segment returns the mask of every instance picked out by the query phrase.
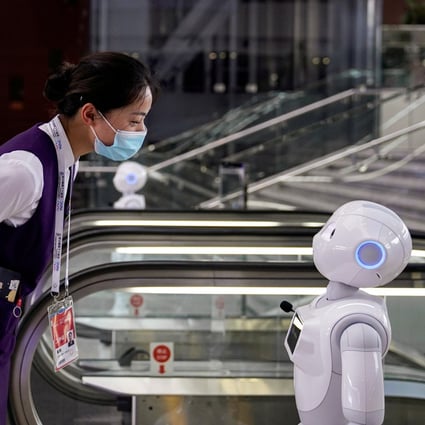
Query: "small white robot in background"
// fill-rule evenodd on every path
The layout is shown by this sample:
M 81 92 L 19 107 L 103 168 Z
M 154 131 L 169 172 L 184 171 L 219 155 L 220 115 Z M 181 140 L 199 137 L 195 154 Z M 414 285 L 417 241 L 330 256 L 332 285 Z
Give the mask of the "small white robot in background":
M 313 239 L 313 261 L 319 272 L 329 280 L 326 292 L 307 305 L 299 307 L 295 310 L 284 344 L 291 360 L 294 364 L 294 381 L 296 405 L 302 425 L 381 425 L 384 418 L 384 393 L 383 358 L 387 353 L 391 338 L 391 328 L 384 299 L 369 294 L 359 288 L 377 287 L 387 284 L 401 273 L 407 264 L 411 254 L 412 244 L 410 233 L 400 217 L 391 210 L 379 204 L 367 201 L 351 201 L 338 208 Z M 288 312 L 292 309 L 292 305 L 284 301 L 281 305 L 282 309 Z
M 135 193 L 139 190 L 143 188 L 147 180 L 147 171 L 144 166 L 134 161 L 125 161 L 118 166 L 113 179 L 113 183 L 115 187 L 123 195 L 114 204 L 114 208 L 121 209 L 145 209 L 146 204 L 144 195 Z

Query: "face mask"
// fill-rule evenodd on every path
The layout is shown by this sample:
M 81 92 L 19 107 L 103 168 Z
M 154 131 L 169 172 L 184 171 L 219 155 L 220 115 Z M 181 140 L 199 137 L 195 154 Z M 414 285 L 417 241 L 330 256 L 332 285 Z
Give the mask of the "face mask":
M 92 127 L 91 128 L 95 136 L 95 152 L 98 154 L 115 161 L 124 161 L 132 157 L 139 151 L 143 144 L 147 132 L 146 128 L 144 131 L 132 131 L 116 130 L 103 115 L 100 111 L 98 112 L 115 133 L 114 141 L 113 145 L 109 146 L 106 145 L 100 140 Z

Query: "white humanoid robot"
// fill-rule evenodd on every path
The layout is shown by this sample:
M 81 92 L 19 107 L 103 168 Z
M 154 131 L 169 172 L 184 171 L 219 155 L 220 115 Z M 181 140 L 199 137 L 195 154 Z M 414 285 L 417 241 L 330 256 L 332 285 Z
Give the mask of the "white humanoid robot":
M 125 161 L 118 166 L 113 179 L 114 186 L 123 195 L 114 204 L 114 208 L 121 209 L 144 209 L 146 205 L 144 195 L 135 193 L 142 188 L 143 188 L 147 180 L 147 171 L 144 166 L 134 161 Z
M 285 341 L 285 347 L 294 366 L 294 381 L 296 405 L 302 425 L 381 425 L 384 418 L 384 397 L 383 358 L 386 354 L 391 340 L 391 329 L 384 299 L 369 294 L 359 288 L 378 287 L 388 283 L 399 275 L 407 264 L 411 254 L 412 244 L 409 232 L 402 220 L 391 210 L 381 205 L 367 201 L 351 201 L 336 210 L 323 227 L 313 238 L 313 261 L 319 272 L 329 280 L 326 292 L 315 298 L 310 304 L 296 308 Z M 280 306 L 287 312 L 293 307 L 285 301 Z

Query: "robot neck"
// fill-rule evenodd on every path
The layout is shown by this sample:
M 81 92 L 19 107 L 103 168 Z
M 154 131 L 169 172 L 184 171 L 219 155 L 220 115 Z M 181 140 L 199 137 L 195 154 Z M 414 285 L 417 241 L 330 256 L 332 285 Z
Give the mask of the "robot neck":
M 326 298 L 329 300 L 338 300 L 338 299 L 350 297 L 357 293 L 359 289 L 357 287 L 353 287 L 340 282 L 330 281 L 328 284 L 326 292 Z

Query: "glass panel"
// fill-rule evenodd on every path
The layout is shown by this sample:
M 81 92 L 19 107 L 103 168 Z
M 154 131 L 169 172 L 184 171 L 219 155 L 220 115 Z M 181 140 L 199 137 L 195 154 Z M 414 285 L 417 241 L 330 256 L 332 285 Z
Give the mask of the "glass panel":
M 422 109 L 423 99 L 410 97 L 399 91 L 377 93 L 359 90 L 353 96 L 348 96 L 311 110 L 298 110 L 284 120 L 278 107 L 274 104 L 272 115 L 281 118 L 275 123 L 271 122 L 263 128 L 250 127 L 240 133 L 231 133 L 230 139 L 215 137 L 196 146 L 188 143 L 177 144 L 183 151 L 154 152 L 155 161 L 148 151 L 143 151 L 137 160 L 148 166 L 148 180 L 142 191 L 146 199 L 146 209 L 168 209 L 168 210 L 218 207 L 223 206 L 213 200 L 218 196 L 220 187 L 219 168 L 223 161 L 241 163 L 246 169 L 249 186 L 247 207 L 254 209 L 301 209 L 303 205 L 296 202 L 263 199 L 261 203 L 252 193 L 257 191 L 250 188 L 257 183 L 273 177 L 279 180 L 280 175 L 290 171 L 295 167 L 326 157 L 333 153 L 341 154 L 341 149 L 349 150 L 353 146 L 358 147 L 382 135 L 386 135 L 421 122 L 423 114 Z M 77 191 L 81 195 L 88 189 L 84 200 L 76 200 L 77 207 L 84 207 L 78 203 L 90 201 L 90 206 L 111 206 L 121 196 L 113 188 L 112 179 L 116 164 L 98 168 L 96 164 L 105 164 L 99 160 L 83 170 L 87 172 L 93 167 L 94 172 L 100 171 L 99 177 L 91 181 L 86 173 L 83 181 L 76 182 L 83 191 Z M 404 144 L 405 154 L 416 154 L 416 143 L 410 143 L 415 137 L 409 134 L 399 139 L 409 142 Z M 380 144 L 379 152 L 392 151 L 396 139 L 388 139 Z M 187 137 L 196 143 L 203 138 L 194 132 Z M 323 186 L 326 192 L 332 189 L 332 175 Z M 258 123 L 264 123 L 264 115 Z M 394 191 L 402 191 L 395 185 Z M 239 121 L 237 115 L 232 122 Z M 165 162 L 168 158 L 172 163 Z
M 264 379 L 261 383 L 256 381 L 257 397 L 248 399 L 255 416 L 260 411 L 267 395 L 268 404 L 278 399 L 270 398 L 268 380 L 278 378 L 282 382 L 292 377 L 292 367 L 283 344 L 292 314 L 285 314 L 278 307 L 283 296 L 242 295 L 209 295 L 147 294 L 137 291 L 137 287 L 118 290 L 105 290 L 82 298 L 76 304 L 80 358 L 77 363 L 79 372 L 90 386 L 108 376 L 108 382 L 103 384 L 110 391 L 117 390 L 121 397 L 138 394 L 130 406 L 127 399 L 127 408 L 135 414 L 146 410 L 147 405 L 157 405 L 157 415 L 170 415 L 182 410 L 194 418 L 199 414 L 198 407 L 200 393 L 210 401 L 210 407 L 220 401 L 201 386 L 200 381 L 190 381 L 193 385 L 193 395 L 160 397 L 162 408 L 149 391 L 141 396 L 135 383 L 161 376 L 161 381 L 151 381 L 155 388 L 167 393 L 167 378 Z M 421 336 L 407 331 L 425 320 L 425 314 L 421 306 L 422 299 L 411 297 L 388 297 L 387 302 L 393 330 L 393 340 L 390 350 L 385 359 L 385 376 L 389 383 L 393 380 L 425 382 L 425 365 L 424 361 L 425 341 Z M 161 368 L 153 358 L 152 344 L 168 345 L 172 350 L 172 361 Z M 293 295 L 284 297 L 295 306 L 307 305 L 315 296 Z M 245 397 L 232 393 L 221 399 L 238 405 Z M 399 398 L 389 396 L 386 401 L 387 412 L 391 412 L 394 404 L 400 409 Z M 74 414 L 87 415 L 86 404 L 73 402 Z M 110 411 L 113 420 L 119 413 L 111 407 L 97 408 L 98 417 Z M 223 415 L 230 415 L 227 419 L 229 424 L 237 423 L 230 407 L 225 403 Z M 34 398 L 38 407 L 44 405 L 42 394 L 35 393 Z M 123 391 L 122 380 L 127 377 L 137 379 L 127 383 Z M 222 396 L 226 395 L 226 388 L 222 387 Z M 182 380 L 179 385 L 181 391 L 184 385 Z M 99 396 L 105 391 L 98 388 Z M 408 406 L 414 401 L 406 399 Z M 38 378 L 36 389 L 41 385 Z M 49 340 L 47 331 L 44 339 Z M 47 417 L 43 410 L 41 417 Z M 70 403 L 69 398 L 64 404 Z
M 102 291 L 79 300 L 76 304 L 76 315 L 78 319 L 81 351 L 80 367 L 92 369 L 96 368 L 118 370 L 123 366 L 129 366 L 131 371 L 142 370 L 149 373 L 150 367 L 148 362 L 151 342 L 169 342 L 174 344 L 174 375 L 193 375 L 208 376 L 212 373 L 227 376 L 274 376 L 285 371 L 278 366 L 282 360 L 287 361 L 285 353 L 281 350 L 282 329 L 288 327 L 282 323 L 288 320 L 282 318 L 279 309 L 280 297 L 271 297 L 239 295 L 145 294 L 134 290 L 128 291 Z M 105 347 L 104 332 L 110 332 L 110 345 Z M 98 365 L 98 360 L 108 359 L 113 361 L 107 364 L 103 361 Z M 90 340 L 84 339 L 87 328 Z M 95 330 L 100 332 L 96 339 Z M 103 341 L 97 338 L 103 334 Z
M 135 159 L 148 166 L 152 165 L 188 151 L 197 148 L 241 130 L 306 106 L 327 96 L 358 86 L 366 81 L 367 73 L 354 70 L 350 70 L 334 76 L 329 76 L 326 80 L 311 84 L 303 89 L 292 92 L 284 92 L 272 91 L 254 96 L 242 105 L 231 110 L 218 119 L 180 134 L 158 142 L 141 152 L 139 159 L 136 155 Z
M 385 87 L 407 87 L 411 89 L 423 88 L 425 81 L 425 69 L 424 65 L 425 53 L 425 29 L 419 25 L 387 25 L 382 27 L 382 48 L 383 80 L 382 85 Z
M 299 208 L 314 209 L 331 212 L 347 201 L 359 199 L 366 199 L 385 205 L 398 213 L 403 219 L 411 231 L 424 231 L 423 206 L 418 200 L 423 199 L 424 195 L 421 167 L 424 149 L 422 141 L 425 136 L 424 124 L 418 124 L 415 131 L 392 138 L 383 137 L 370 145 L 366 143 L 363 148 L 355 148 L 350 151 L 338 152 L 321 162 L 312 163 L 292 175 L 284 175 L 260 186 L 258 191 L 253 187 L 247 197 L 255 202 L 274 202 L 278 204 L 295 205 Z

